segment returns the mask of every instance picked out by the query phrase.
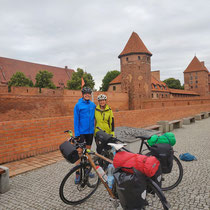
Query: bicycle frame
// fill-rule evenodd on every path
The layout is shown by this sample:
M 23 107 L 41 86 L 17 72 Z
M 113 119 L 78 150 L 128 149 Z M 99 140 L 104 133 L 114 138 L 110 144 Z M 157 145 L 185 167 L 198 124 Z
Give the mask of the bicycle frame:
M 139 151 L 139 154 L 142 154 L 143 145 L 146 145 L 147 148 L 150 152 L 150 147 L 147 143 L 147 141 L 146 143 L 144 139 L 141 139 L 141 143 Z
M 113 199 L 117 199 L 116 198 L 112 192 L 112 191 L 109 187 L 107 183 L 105 182 L 104 181 L 102 177 L 98 172 L 96 168 L 96 166 L 91 156 L 89 155 L 92 154 L 112 164 L 113 164 L 113 161 L 95 152 L 88 150 L 86 150 L 85 154 L 87 157 L 88 161 L 93 168 L 97 174 L 99 178 L 105 187 L 109 194 Z

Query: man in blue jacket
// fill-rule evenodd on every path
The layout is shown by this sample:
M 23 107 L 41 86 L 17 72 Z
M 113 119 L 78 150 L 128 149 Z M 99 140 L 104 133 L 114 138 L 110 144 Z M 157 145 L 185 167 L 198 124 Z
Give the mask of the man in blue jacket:
M 78 137 L 80 143 L 81 142 L 86 142 L 86 146 L 89 150 L 90 149 L 93 141 L 94 129 L 94 124 L 95 110 L 96 106 L 90 99 L 92 91 L 91 88 L 87 87 L 84 87 L 82 90 L 82 97 L 75 106 L 74 109 L 74 127 L 75 137 Z M 76 173 L 75 184 L 78 184 L 80 180 L 80 176 L 79 173 L 80 172 Z M 81 149 L 78 149 L 79 154 L 80 153 L 82 152 Z M 78 164 L 79 162 L 75 163 Z

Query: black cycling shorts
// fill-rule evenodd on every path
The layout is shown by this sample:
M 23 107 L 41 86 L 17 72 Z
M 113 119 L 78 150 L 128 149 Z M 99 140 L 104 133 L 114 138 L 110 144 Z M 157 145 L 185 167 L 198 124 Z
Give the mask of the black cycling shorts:
M 80 137 L 80 141 L 78 142 L 83 143 L 85 140 L 86 144 L 87 145 L 91 146 L 93 141 L 93 134 L 81 134 Z

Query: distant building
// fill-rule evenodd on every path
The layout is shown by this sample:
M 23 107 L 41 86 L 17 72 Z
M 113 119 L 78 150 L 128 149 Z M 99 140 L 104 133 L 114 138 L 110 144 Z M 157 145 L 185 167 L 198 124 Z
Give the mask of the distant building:
M 0 85 L 6 85 L 14 73 L 18 72 L 22 72 L 26 75 L 25 76 L 32 80 L 35 85 L 35 80 L 36 74 L 40 71 L 46 70 L 47 71 L 53 73 L 53 77 L 52 81 L 58 88 L 62 88 L 67 86 L 67 81 L 70 80 L 74 71 L 73 69 L 68 69 L 68 67 L 63 68 L 51 66 L 40 64 L 32 63 L 24 61 L 17 60 L 8 58 L 0 57 Z
M 184 72 L 184 82 L 185 90 L 190 90 L 194 91 L 198 93 L 202 96 L 208 95 L 210 92 L 210 74 L 208 70 L 205 66 L 204 61 L 200 62 L 196 56 L 195 56 L 187 67 Z
M 181 97 L 190 97 L 195 96 L 204 95 L 210 92 L 210 76 L 207 69 L 202 62 L 196 61 L 196 65 L 192 65 L 190 64 L 184 73 L 186 78 L 185 86 L 185 90 L 176 89 L 172 89 L 168 88 L 166 84 L 160 80 L 160 71 L 151 71 L 151 59 L 152 54 L 146 47 L 140 38 L 137 33 L 133 32 L 127 43 L 125 47 L 118 57 L 120 58 L 121 73 L 115 79 L 110 82 L 109 86 L 108 91 L 117 92 L 127 92 L 129 95 L 129 99 L 130 109 L 134 109 L 139 108 L 142 99 L 151 99 Z M 189 79 L 189 75 L 193 76 L 195 74 L 200 77 L 200 81 L 205 81 L 205 84 L 201 85 L 200 83 L 200 88 L 193 88 L 186 84 L 191 84 L 191 80 Z M 203 89 L 204 85 L 206 87 Z M 193 66 L 194 68 L 190 68 Z

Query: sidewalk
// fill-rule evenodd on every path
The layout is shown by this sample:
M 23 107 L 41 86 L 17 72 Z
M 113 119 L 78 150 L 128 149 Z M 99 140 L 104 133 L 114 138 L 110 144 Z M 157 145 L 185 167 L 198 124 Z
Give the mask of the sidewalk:
M 0 210 L 26 210 L 61 210 L 82 210 L 109 210 L 114 209 L 109 196 L 103 185 L 100 185 L 96 192 L 88 200 L 81 204 L 74 206 L 70 206 L 62 202 L 59 196 L 59 187 L 64 177 L 74 165 L 64 160 L 59 151 L 49 153 L 9 163 L 3 165 L 10 168 L 10 176 L 14 176 L 10 180 L 10 190 L 4 194 L 0 194 Z M 177 142 L 174 148 L 177 157 L 182 153 L 188 152 L 196 156 L 197 161 L 187 162 L 181 161 L 184 171 L 183 181 L 173 190 L 164 192 L 167 199 L 171 206 L 170 210 L 209 210 L 210 202 L 210 184 L 209 180 L 210 146 L 210 117 L 185 126 L 179 129 L 176 129 L 172 132 L 175 134 Z M 73 188 L 69 188 L 69 191 L 74 195 Z M 153 210 L 155 208 L 148 208 Z
M 12 177 L 26 172 L 52 164 L 64 159 L 59 150 L 55 151 L 44 154 L 28 158 L 21 160 L 8 163 L 1 165 L 9 168 L 9 176 Z

